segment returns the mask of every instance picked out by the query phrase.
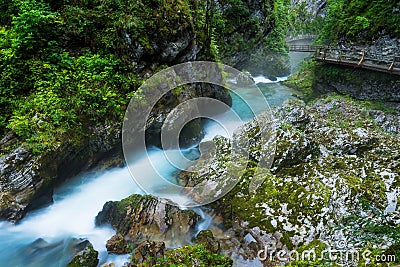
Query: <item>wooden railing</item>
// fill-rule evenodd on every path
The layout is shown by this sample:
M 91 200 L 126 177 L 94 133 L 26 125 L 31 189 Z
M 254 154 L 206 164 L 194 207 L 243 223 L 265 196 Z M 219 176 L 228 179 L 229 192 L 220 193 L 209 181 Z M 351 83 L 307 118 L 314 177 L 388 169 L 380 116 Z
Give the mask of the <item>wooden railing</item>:
M 368 56 L 364 50 L 360 49 L 341 49 L 325 46 L 323 47 L 316 47 L 314 57 L 316 61 L 325 62 L 325 63 L 342 65 L 368 69 L 372 70 L 400 75 L 400 56 L 394 55 L 389 61 L 387 55 L 373 54 L 374 57 Z

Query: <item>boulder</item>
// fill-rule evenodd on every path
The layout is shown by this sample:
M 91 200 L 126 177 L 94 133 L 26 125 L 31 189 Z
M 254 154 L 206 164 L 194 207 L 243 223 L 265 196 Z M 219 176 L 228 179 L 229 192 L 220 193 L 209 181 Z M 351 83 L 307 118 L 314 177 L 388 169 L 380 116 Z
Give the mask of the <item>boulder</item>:
M 124 254 L 130 252 L 144 241 L 165 242 L 165 247 L 172 247 L 185 242 L 189 242 L 195 230 L 195 225 L 201 217 L 191 210 L 182 210 L 175 206 L 162 202 L 151 196 L 132 195 L 122 201 L 107 202 L 99 213 L 96 218 L 96 224 L 101 225 L 109 222 L 118 233 L 107 242 L 107 248 L 109 252 L 120 254 Z
M 165 242 L 144 241 L 137 246 L 132 255 L 131 260 L 131 264 L 135 265 L 137 264 L 146 263 L 151 265 L 149 266 L 152 266 L 156 263 L 157 259 L 161 259 L 164 258 L 165 246 Z
M 97 267 L 99 262 L 98 256 L 98 252 L 94 250 L 93 246 L 88 240 L 81 242 L 78 248 L 79 248 L 79 252 L 76 253 L 76 254 L 72 260 L 67 266 L 68 267 Z

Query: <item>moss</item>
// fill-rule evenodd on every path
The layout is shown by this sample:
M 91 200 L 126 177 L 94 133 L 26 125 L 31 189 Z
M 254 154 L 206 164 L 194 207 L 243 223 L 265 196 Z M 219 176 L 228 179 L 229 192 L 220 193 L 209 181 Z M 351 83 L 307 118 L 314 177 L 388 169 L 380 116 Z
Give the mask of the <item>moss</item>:
M 232 266 L 233 261 L 224 255 L 218 254 L 213 253 L 206 249 L 204 245 L 200 244 L 201 245 L 189 245 L 168 251 L 165 254 L 165 258 L 156 259 L 156 264 L 151 266 L 197 266 L 201 267 L 216 266 L 225 267 Z M 150 266 L 149 263 L 143 263 L 136 266 Z
M 315 69 L 318 67 L 316 62 L 312 61 L 303 61 L 300 66 L 298 71 L 292 75 L 286 80 L 281 83 L 300 92 L 299 97 L 306 101 L 310 101 L 320 94 L 316 91 L 314 87 L 315 79 Z
M 325 231 L 329 232 L 328 225 L 342 225 L 344 218 L 341 209 L 345 209 L 345 214 L 358 215 L 363 212 L 370 215 L 377 221 L 387 225 L 380 219 L 386 207 L 386 187 L 384 179 L 388 179 L 389 175 L 384 176 L 385 170 L 396 174 L 396 164 L 389 171 L 387 165 L 397 159 L 399 147 L 398 136 L 382 132 L 369 116 L 363 104 L 346 96 L 332 95 L 326 98 L 315 100 L 306 107 L 301 103 L 291 103 L 281 108 L 279 116 L 296 113 L 301 108 L 306 112 L 305 121 L 301 127 L 287 120 L 278 125 L 278 139 L 274 164 L 272 169 L 257 168 L 256 158 L 250 159 L 248 166 L 242 178 L 231 192 L 214 204 L 224 217 L 224 225 L 228 228 L 233 226 L 237 218 L 248 223 L 247 228 L 258 227 L 267 233 L 282 233 L 281 243 L 289 248 L 295 248 L 291 238 L 303 231 L 313 231 L 323 225 Z M 224 151 L 215 158 L 217 165 L 224 165 Z M 258 132 L 259 128 L 255 127 L 247 132 L 250 138 L 257 136 L 253 130 Z M 253 191 L 248 188 L 253 180 L 260 185 Z M 263 146 L 256 142 L 251 151 L 256 152 Z M 306 266 L 307 263 L 296 262 L 294 266 Z M 219 146 L 223 147 L 224 139 L 219 139 Z M 211 164 L 207 160 L 201 164 Z M 310 263 L 317 267 L 317 263 Z M 287 157 L 287 161 L 282 160 Z
M 98 257 L 98 252 L 93 249 L 92 245 L 90 245 L 81 252 L 76 255 L 73 259 L 67 266 L 68 267 L 95 267 L 97 266 L 99 262 Z

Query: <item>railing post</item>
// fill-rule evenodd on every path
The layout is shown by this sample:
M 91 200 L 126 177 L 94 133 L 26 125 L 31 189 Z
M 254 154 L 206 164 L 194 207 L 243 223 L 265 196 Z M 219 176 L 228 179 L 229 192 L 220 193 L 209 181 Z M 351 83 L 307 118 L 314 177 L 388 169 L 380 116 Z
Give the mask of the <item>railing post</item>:
M 357 65 L 360 66 L 361 66 L 364 60 L 365 54 L 364 50 L 362 50 L 361 54 L 362 56 L 360 60 Z
M 389 71 L 393 71 L 394 66 L 396 59 L 396 55 L 395 57 L 394 55 L 393 60 L 391 64 L 388 69 Z

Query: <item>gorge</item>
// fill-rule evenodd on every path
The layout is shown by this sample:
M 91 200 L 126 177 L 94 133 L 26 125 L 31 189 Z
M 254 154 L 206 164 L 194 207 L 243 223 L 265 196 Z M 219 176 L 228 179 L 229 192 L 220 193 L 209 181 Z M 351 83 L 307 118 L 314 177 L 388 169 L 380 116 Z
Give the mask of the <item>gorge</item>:
M 23 0 L 0 4 L 0 129 L 2 133 L 0 148 L 0 266 L 316 266 L 357 265 L 386 266 L 382 254 L 395 264 L 400 260 L 399 206 L 400 135 L 399 77 L 390 74 L 313 62 L 311 53 L 289 52 L 285 37 L 306 34 L 314 36 L 316 44 L 343 47 L 363 46 L 367 57 L 377 53 L 392 57 L 399 54 L 399 4 L 394 1 L 287 1 L 283 0 L 171 1 L 142 0 L 138 1 L 80 1 Z M 140 88 L 149 78 L 170 66 L 191 61 L 215 61 L 231 65 L 243 72 L 240 76 L 225 82 L 233 84 L 255 104 L 259 98 L 246 86 L 256 84 L 271 108 L 265 111 L 274 118 L 260 116 L 253 120 L 254 114 L 238 95 L 213 84 L 188 84 L 170 90 L 153 107 L 146 130 L 147 151 L 134 151 L 134 161 L 125 163 L 121 146 L 122 125 L 129 100 L 144 106 L 144 95 Z M 202 185 L 212 194 L 218 195 L 222 190 L 216 181 L 231 179 L 229 172 L 232 142 L 243 145 L 248 138 L 249 157 L 242 177 L 229 193 L 209 204 L 192 208 L 170 205 L 148 194 L 132 178 L 131 168 L 158 193 L 177 202 L 187 200 L 187 194 L 178 195 L 153 177 L 144 161 L 149 158 L 156 172 L 170 182 L 186 186 Z M 179 135 L 180 149 L 170 149 L 161 145 L 161 127 L 176 106 L 200 97 L 208 97 L 232 107 L 212 116 L 219 124 L 205 118 L 192 120 Z M 369 257 L 350 260 L 344 256 L 349 252 L 369 252 Z M 259 136 L 273 128 L 274 146 Z M 320 258 L 290 258 L 292 253 L 319 254 Z M 178 167 L 172 160 L 182 154 L 195 164 L 180 163 Z M 231 121 L 228 112 L 235 112 L 246 124 L 237 124 Z M 327 249 L 345 253 L 334 259 L 324 253 Z M 236 135 L 230 136 L 225 128 L 239 129 Z M 270 166 L 259 164 L 264 158 L 271 159 Z M 183 113 L 181 120 L 191 115 Z

